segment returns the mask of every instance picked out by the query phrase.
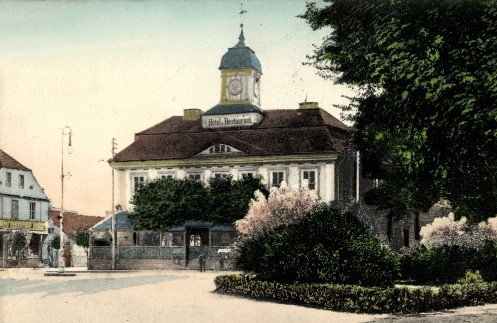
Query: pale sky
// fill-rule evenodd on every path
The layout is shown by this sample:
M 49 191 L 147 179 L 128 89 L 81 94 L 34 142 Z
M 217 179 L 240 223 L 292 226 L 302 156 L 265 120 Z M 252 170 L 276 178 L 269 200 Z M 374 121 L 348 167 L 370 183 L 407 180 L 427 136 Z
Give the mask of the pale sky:
M 237 43 L 240 30 L 240 0 L 209 0 L 195 1 L 166 0 L 160 1 L 0 1 L 0 147 L 32 171 L 54 206 L 61 206 L 61 160 L 62 130 L 66 125 L 72 128 L 72 154 L 64 154 L 64 171 L 71 174 L 64 179 L 64 207 L 85 214 L 103 216 L 111 207 L 111 169 L 106 160 L 111 157 L 111 139 L 116 138 L 119 151 L 132 143 L 135 134 L 173 116 L 183 114 L 183 109 L 198 108 L 206 111 L 220 101 L 220 73 L 218 69 L 222 55 Z M 261 92 L 261 109 L 295 108 L 306 99 L 319 102 L 320 106 L 338 118 L 341 112 L 332 106 L 348 102 L 341 95 L 351 96 L 353 91 L 320 78 L 313 67 L 301 64 L 329 30 L 314 32 L 298 15 L 305 11 L 305 0 L 243 1 L 243 9 L 247 11 L 243 16 L 245 44 L 254 50 L 262 65 Z

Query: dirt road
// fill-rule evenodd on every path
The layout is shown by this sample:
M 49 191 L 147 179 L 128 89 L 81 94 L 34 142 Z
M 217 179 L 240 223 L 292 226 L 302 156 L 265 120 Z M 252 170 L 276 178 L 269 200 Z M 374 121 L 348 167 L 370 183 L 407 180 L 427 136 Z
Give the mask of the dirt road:
M 81 272 L 73 277 L 47 277 L 44 270 L 16 269 L 0 271 L 0 323 L 47 322 L 53 323 L 64 322 L 101 322 L 112 323 L 135 322 L 139 323 L 156 322 L 220 322 L 272 322 L 378 322 L 382 323 L 399 322 L 497 322 L 497 306 L 469 308 L 451 312 L 412 316 L 364 315 L 334 312 L 296 306 L 257 301 L 212 293 L 215 287 L 213 280 L 220 272 L 162 271 L 100 273 L 92 272 Z

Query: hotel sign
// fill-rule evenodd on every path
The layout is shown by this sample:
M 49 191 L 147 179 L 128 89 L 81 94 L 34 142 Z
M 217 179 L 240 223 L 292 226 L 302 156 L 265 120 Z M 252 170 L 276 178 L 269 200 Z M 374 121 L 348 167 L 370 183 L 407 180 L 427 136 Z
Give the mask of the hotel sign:
M 45 231 L 45 222 L 33 221 L 22 221 L 18 220 L 0 219 L 0 229 L 22 230 L 37 231 Z
M 204 128 L 213 128 L 234 127 L 238 127 L 251 126 L 260 122 L 262 118 L 261 114 L 255 113 L 248 113 L 246 114 L 242 114 L 220 115 L 206 115 L 202 116 L 202 124 Z

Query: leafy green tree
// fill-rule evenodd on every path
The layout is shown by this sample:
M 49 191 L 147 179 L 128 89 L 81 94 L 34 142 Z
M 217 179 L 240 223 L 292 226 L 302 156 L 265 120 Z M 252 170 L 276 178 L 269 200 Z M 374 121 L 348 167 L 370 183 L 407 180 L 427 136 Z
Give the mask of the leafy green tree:
M 75 244 L 83 248 L 88 258 L 88 251 L 90 240 L 90 236 L 88 230 L 77 228 L 74 233 Z
M 148 230 L 161 229 L 188 220 L 205 220 L 207 213 L 208 199 L 208 195 L 204 184 L 200 181 L 188 179 L 179 180 L 175 179 L 159 179 L 149 183 L 135 194 L 132 201 L 135 213 L 132 217 L 133 223 L 137 229 L 150 229 Z
M 18 263 L 18 267 L 20 267 L 21 257 L 21 253 L 25 248 L 27 244 L 27 240 L 26 235 L 24 232 L 20 231 L 16 231 L 13 235 L 12 240 L 12 250 L 14 254 L 17 254 Z
M 209 181 L 209 185 L 205 185 L 200 181 L 188 179 L 159 179 L 149 183 L 134 195 L 133 200 L 135 213 L 132 217 L 136 229 L 160 229 L 189 220 L 200 220 L 224 223 L 231 223 L 245 216 L 249 208 L 249 203 L 256 190 L 260 190 L 268 194 L 267 190 L 261 182 L 261 177 L 246 177 L 235 182 L 231 177 L 228 178 L 214 178 Z
M 311 60 L 323 77 L 332 78 L 337 82 L 356 86 L 358 94 L 344 110 L 354 112 L 350 117 L 356 128 L 353 142 L 364 158 L 363 171 L 367 177 L 383 179 L 383 184 L 369 196 L 369 202 L 391 210 L 393 214 L 400 216 L 428 208 L 440 197 L 448 198 L 455 208 L 472 221 L 479 221 L 497 214 L 497 125 L 497 11 L 496 0 L 324 0 L 330 4 L 320 7 L 311 2 L 302 16 L 314 29 L 332 27 L 331 33 L 316 50 Z
M 263 184 L 260 176 L 245 176 L 239 180 L 233 180 L 231 176 L 227 178 L 212 178 L 209 182 L 209 186 L 207 187 L 209 198 L 209 204 L 208 217 L 210 221 L 224 223 L 231 223 L 244 217 L 248 212 L 250 205 L 250 201 L 254 196 L 254 191 L 259 191 L 267 197 L 269 193 L 267 189 Z

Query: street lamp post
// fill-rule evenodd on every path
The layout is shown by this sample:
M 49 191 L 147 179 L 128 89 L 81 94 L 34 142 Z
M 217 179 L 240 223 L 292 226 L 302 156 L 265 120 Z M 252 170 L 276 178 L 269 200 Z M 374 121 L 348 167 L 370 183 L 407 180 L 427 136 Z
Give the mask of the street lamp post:
M 64 176 L 65 178 L 64 169 L 64 136 L 68 136 L 68 147 L 71 147 L 71 142 L 72 130 L 69 126 L 65 126 L 62 130 L 61 167 L 61 207 L 59 219 L 60 223 L 60 239 L 59 252 L 58 267 L 58 271 L 62 273 L 65 271 L 65 266 L 63 257 L 64 253 L 64 237 L 63 226 L 64 204 Z

